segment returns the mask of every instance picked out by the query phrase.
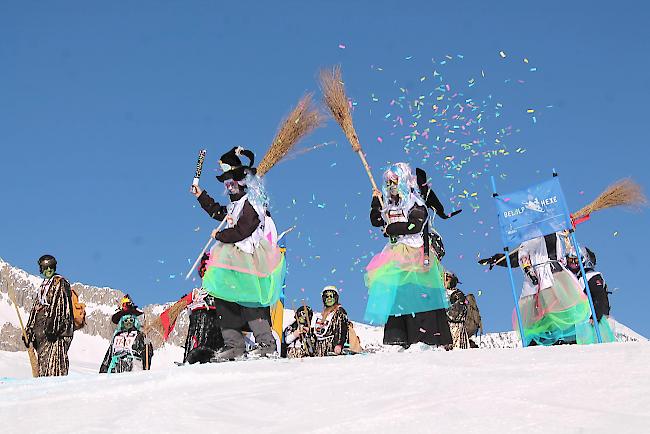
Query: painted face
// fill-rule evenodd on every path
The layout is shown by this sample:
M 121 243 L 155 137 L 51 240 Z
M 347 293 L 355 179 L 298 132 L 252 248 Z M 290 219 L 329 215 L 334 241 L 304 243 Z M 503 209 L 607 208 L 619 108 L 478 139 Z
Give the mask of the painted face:
M 576 273 L 579 271 L 580 267 L 579 260 L 577 257 L 571 256 L 567 256 L 567 268 L 573 272 Z
M 129 315 L 122 319 L 123 329 L 127 330 L 133 328 L 135 323 L 135 319 L 133 316 Z
M 48 279 L 52 277 L 55 273 L 55 268 L 53 267 L 44 267 L 41 272 L 41 273 L 44 277 Z
M 334 291 L 325 291 L 322 296 L 322 298 L 323 302 L 326 307 L 330 307 L 334 305 L 336 302 L 336 292 Z
M 297 322 L 302 325 L 308 325 L 309 323 L 308 312 L 305 310 L 304 310 L 300 312 L 297 317 Z
M 229 194 L 236 194 L 240 192 L 240 187 L 237 181 L 231 179 L 227 179 L 229 180 L 224 181 L 224 185 L 228 191 Z
M 395 196 L 398 195 L 398 185 L 399 179 L 396 174 L 392 174 L 386 181 L 386 184 L 387 188 L 391 195 Z

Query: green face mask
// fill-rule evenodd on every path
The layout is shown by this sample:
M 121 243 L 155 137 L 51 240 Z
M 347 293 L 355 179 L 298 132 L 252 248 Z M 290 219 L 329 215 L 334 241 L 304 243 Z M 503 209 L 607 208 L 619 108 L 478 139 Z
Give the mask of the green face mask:
M 135 320 L 136 319 L 131 316 L 127 316 L 129 317 L 124 318 L 122 322 L 123 327 L 122 327 L 125 331 L 134 327 Z
M 44 277 L 48 279 L 52 277 L 55 273 L 55 269 L 52 267 L 47 267 L 43 269 L 41 273 Z
M 336 296 L 334 292 L 332 291 L 328 291 L 323 294 L 323 302 L 326 307 L 330 307 L 334 305 L 336 302 Z

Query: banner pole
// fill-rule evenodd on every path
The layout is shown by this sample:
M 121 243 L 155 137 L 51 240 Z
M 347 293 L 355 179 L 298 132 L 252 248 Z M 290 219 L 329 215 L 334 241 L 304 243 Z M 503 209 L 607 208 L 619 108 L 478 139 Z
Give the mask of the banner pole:
M 509 248 L 506 246 L 504 249 L 506 262 L 509 274 L 512 292 L 518 324 L 519 329 L 522 343 L 522 347 L 527 347 L 523 325 L 517 297 L 513 274 L 511 265 Z M 493 198 L 495 198 L 499 195 L 496 191 L 496 186 L 494 176 L 491 176 L 491 181 L 493 192 Z

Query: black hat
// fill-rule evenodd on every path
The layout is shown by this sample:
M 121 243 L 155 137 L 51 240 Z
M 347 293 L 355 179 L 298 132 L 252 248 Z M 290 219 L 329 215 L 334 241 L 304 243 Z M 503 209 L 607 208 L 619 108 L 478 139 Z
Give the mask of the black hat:
M 220 158 L 219 163 L 223 171 L 224 172 L 220 175 L 215 176 L 221 183 L 228 179 L 232 179 L 236 181 L 240 181 L 244 179 L 247 173 L 256 174 L 257 169 L 252 167 L 254 163 L 254 155 L 252 151 L 239 147 L 234 147 Z M 249 162 L 248 166 L 243 165 L 239 157 L 243 155 L 248 158 Z
M 131 315 L 138 316 L 143 314 L 144 312 L 138 309 L 138 306 L 134 305 L 129 295 L 127 293 L 121 300 L 119 304 L 118 310 L 112 315 L 111 320 L 114 324 L 118 324 L 121 318 L 126 315 Z
M 38 261 L 39 268 L 39 272 L 43 272 L 44 268 L 49 268 L 47 267 L 54 268 L 56 271 L 57 262 L 54 256 L 48 254 L 44 254 L 46 255 L 41 256 Z

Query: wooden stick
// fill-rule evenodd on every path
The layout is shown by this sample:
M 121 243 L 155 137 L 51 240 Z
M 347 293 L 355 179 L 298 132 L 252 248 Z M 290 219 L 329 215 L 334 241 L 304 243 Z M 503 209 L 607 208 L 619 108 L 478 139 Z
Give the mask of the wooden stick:
M 8 281 L 5 281 L 8 295 L 10 299 L 14 305 L 18 318 L 24 340 L 27 342 L 28 340 L 19 309 L 15 300 L 15 291 L 12 285 L 10 288 Z M 37 359 L 34 348 L 30 343 L 27 349 L 28 354 L 32 371 L 33 378 L 39 377 L 38 364 Z

